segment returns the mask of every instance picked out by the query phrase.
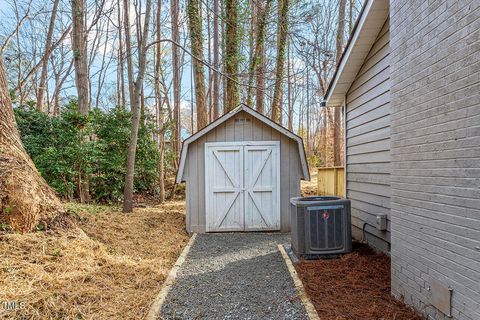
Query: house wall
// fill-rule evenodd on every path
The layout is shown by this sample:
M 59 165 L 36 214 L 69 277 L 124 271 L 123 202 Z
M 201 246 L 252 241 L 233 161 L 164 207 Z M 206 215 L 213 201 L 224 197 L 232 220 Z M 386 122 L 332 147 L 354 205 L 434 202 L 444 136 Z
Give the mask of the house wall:
M 365 236 L 369 244 L 383 251 L 389 251 L 390 235 L 390 218 L 387 224 L 388 231 L 379 231 L 376 227 L 376 215 L 380 213 L 390 215 L 390 72 L 389 23 L 387 19 L 349 90 L 346 97 L 346 164 L 347 168 L 346 183 L 347 197 L 351 200 L 352 230 L 353 236 L 358 239 L 362 237 L 362 228 L 365 222 Z
M 206 221 L 205 206 L 205 158 L 204 146 L 206 142 L 251 141 L 280 141 L 280 176 L 281 220 L 281 232 L 288 232 L 290 229 L 290 206 L 289 201 L 291 197 L 295 197 L 300 195 L 300 180 L 302 176 L 302 171 L 298 143 L 243 111 L 212 130 L 189 145 L 185 165 L 184 178 L 186 182 L 186 223 L 188 232 L 197 232 L 201 233 L 205 232 Z M 244 122 L 234 121 L 237 119 L 250 119 L 250 121 Z
M 392 0 L 390 5 L 391 33 L 391 154 L 392 158 L 391 181 L 391 219 L 392 293 L 436 320 L 447 319 L 445 315 L 432 306 L 432 283 L 437 281 L 452 289 L 452 313 L 454 319 L 480 320 L 480 57 L 480 0 L 456 1 L 417 1 Z

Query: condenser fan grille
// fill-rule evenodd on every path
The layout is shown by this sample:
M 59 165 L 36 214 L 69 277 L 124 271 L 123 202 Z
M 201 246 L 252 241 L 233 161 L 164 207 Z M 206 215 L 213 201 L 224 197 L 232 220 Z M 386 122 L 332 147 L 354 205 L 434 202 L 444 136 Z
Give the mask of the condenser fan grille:
M 344 206 L 320 206 L 316 207 L 308 207 L 308 212 L 309 230 L 310 250 L 332 250 L 341 249 L 344 245 L 344 241 L 345 237 L 344 232 Z

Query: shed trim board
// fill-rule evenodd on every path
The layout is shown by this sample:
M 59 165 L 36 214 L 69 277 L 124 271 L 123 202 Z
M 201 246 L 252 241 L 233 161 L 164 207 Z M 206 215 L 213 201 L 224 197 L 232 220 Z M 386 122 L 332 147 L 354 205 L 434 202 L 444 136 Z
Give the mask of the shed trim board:
M 280 229 L 280 141 L 236 141 L 232 142 L 206 142 L 204 147 L 205 159 L 205 174 L 206 232 L 253 231 L 275 231 Z M 259 153 L 260 157 L 254 158 L 253 153 Z M 221 153 L 226 154 L 221 161 Z M 260 200 L 256 197 L 260 194 Z
M 186 158 L 188 151 L 188 146 L 193 142 L 239 113 L 243 111 L 276 130 L 297 142 L 302 168 L 302 179 L 309 181 L 310 179 L 310 175 L 302 138 L 256 111 L 242 103 L 234 109 L 214 121 L 185 140 L 183 142 L 179 166 L 176 178 L 176 183 L 181 183 L 184 179 L 184 174 Z

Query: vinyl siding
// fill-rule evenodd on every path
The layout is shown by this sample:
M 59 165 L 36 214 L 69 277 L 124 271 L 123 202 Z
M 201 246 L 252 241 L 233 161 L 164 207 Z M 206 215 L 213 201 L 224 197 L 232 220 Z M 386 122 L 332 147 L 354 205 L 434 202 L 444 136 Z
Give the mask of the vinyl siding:
M 206 142 L 251 141 L 280 141 L 280 181 L 281 215 L 280 220 L 282 233 L 290 231 L 290 197 L 300 196 L 300 182 L 302 171 L 298 143 L 283 134 L 246 113 L 242 111 L 236 116 L 215 128 L 206 134 L 190 144 L 186 158 L 184 177 L 186 181 L 186 222 L 188 231 L 201 233 L 205 232 L 206 220 L 205 207 L 205 165 L 204 146 Z M 250 119 L 250 121 L 242 123 L 234 121 L 239 118 Z
M 390 11 L 391 21 L 391 96 L 392 168 L 391 172 L 392 258 L 392 293 L 434 320 L 450 319 L 432 305 L 432 281 L 439 282 L 452 289 L 452 319 L 467 320 L 480 320 L 480 116 L 480 2 L 472 0 L 462 1 L 391 1 Z
M 384 251 L 389 251 L 390 235 L 390 218 L 387 224 L 388 232 L 376 230 L 376 214 L 381 213 L 390 215 L 390 115 L 390 76 L 389 23 L 387 19 L 346 96 L 346 185 L 347 197 L 351 200 L 353 233 L 356 238 L 362 237 L 362 227 L 367 223 L 365 228 L 367 241 L 373 246 Z

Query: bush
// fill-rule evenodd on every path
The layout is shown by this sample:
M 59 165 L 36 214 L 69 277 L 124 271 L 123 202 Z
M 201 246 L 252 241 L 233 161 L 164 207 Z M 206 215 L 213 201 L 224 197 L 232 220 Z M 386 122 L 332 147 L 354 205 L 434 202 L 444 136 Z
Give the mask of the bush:
M 71 102 L 58 117 L 52 117 L 28 107 L 15 109 L 16 119 L 24 146 L 42 175 L 51 186 L 64 198 L 73 199 L 79 197 L 79 186 L 81 179 L 88 180 L 89 184 L 90 196 L 98 202 L 117 202 L 122 199 L 128 146 L 130 138 L 131 113 L 115 109 L 104 111 L 97 110 L 91 111 L 86 117 L 77 111 L 76 102 Z M 135 191 L 140 192 L 155 193 L 158 176 L 158 150 L 155 142 L 152 138 L 155 128 L 149 124 L 140 126 L 136 158 L 135 183 Z

